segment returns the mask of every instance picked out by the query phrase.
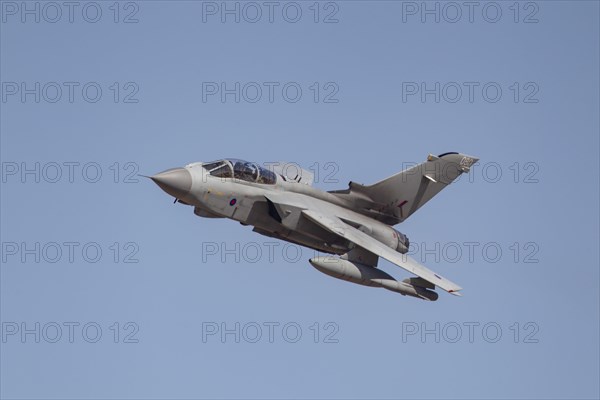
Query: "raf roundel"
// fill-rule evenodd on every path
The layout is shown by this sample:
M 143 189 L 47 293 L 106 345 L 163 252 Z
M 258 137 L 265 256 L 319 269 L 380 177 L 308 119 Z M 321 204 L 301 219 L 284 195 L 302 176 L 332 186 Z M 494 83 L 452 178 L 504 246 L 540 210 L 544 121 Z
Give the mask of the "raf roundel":
M 237 201 L 236 198 L 234 198 L 230 200 L 229 204 L 230 206 L 234 206 L 235 205 Z

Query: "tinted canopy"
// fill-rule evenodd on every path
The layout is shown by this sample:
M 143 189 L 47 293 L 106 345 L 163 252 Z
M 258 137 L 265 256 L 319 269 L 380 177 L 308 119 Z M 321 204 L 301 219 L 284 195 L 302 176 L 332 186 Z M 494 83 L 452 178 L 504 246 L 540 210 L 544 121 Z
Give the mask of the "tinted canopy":
M 217 161 L 203 164 L 202 166 L 213 176 L 223 178 L 234 178 L 249 182 L 265 184 L 276 184 L 276 174 L 261 166 L 256 163 L 237 159 L 225 159 Z

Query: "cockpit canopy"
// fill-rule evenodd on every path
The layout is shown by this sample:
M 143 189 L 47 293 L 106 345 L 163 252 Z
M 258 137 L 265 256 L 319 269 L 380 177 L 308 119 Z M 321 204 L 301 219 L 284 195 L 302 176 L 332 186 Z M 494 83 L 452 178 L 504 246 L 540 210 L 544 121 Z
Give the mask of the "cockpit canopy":
M 253 183 L 268 184 L 275 184 L 277 180 L 276 174 L 268 169 L 262 167 L 256 163 L 237 159 L 226 159 L 202 164 L 202 167 L 206 169 L 212 176 L 223 178 L 234 178 Z

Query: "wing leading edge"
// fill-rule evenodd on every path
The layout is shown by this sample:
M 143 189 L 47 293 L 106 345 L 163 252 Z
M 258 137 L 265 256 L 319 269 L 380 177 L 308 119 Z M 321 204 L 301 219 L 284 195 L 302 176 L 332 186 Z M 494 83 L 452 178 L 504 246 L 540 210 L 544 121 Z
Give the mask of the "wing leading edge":
M 457 292 L 463 288 L 449 280 L 435 273 L 405 254 L 401 254 L 390 248 L 363 232 L 345 223 L 336 217 L 325 216 L 318 212 L 311 210 L 303 210 L 302 214 L 315 223 L 335 234 L 342 237 L 358 246 L 383 258 L 418 276 L 452 294 L 460 296 Z

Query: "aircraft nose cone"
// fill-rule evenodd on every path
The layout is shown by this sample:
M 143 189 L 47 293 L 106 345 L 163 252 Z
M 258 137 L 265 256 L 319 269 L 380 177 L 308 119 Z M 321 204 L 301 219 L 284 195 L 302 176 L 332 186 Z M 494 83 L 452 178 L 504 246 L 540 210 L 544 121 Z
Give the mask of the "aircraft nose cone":
M 159 173 L 150 177 L 162 190 L 178 199 L 185 197 L 190 192 L 192 184 L 192 177 L 189 171 L 183 168 L 174 168 Z

